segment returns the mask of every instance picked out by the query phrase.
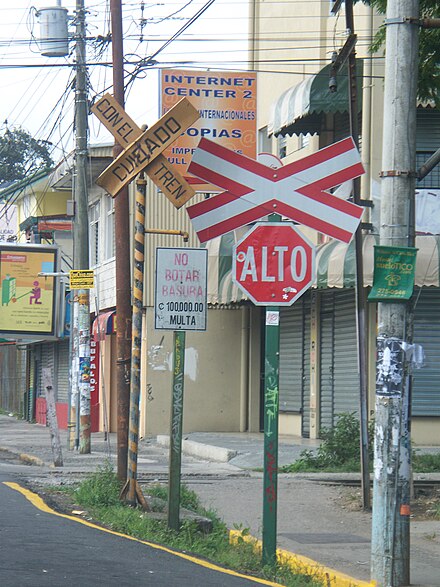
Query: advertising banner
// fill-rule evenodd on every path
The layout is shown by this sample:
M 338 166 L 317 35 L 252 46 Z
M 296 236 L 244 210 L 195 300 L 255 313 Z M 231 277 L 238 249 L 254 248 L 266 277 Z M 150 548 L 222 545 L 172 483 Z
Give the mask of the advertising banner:
M 39 273 L 53 273 L 57 271 L 58 263 L 58 248 L 53 246 L 33 245 L 9 245 L 0 244 L 0 295 L 1 299 L 0 326 L 0 334 L 11 337 L 32 336 L 56 336 L 56 315 L 57 287 L 55 278 L 40 276 Z
M 406 301 L 411 297 L 413 291 L 415 275 L 417 249 L 409 247 L 376 246 L 374 248 L 374 273 L 372 290 L 368 296 L 368 301 L 380 301 L 384 302 Z
M 192 125 L 167 149 L 162 152 L 168 159 L 190 183 L 205 186 L 198 188 L 202 191 L 220 191 L 218 187 L 211 186 L 192 176 L 188 176 L 187 170 L 193 153 L 201 138 L 207 138 L 253 159 L 257 157 L 257 121 L 256 117 L 257 97 L 257 82 L 255 73 L 247 72 L 207 72 L 184 70 L 173 70 L 163 69 L 161 73 L 160 86 L 161 116 L 182 98 L 186 96 L 199 112 L 201 117 Z

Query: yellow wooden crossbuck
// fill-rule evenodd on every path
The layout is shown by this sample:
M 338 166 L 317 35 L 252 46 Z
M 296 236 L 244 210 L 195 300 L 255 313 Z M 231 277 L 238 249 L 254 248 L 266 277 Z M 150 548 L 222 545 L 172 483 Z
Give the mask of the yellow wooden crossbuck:
M 126 148 L 97 179 L 97 183 L 114 197 L 126 185 L 141 171 L 145 171 L 150 178 L 173 204 L 178 209 L 195 195 L 194 190 L 177 170 L 168 162 L 167 158 L 162 155 L 162 151 L 175 141 L 180 135 L 200 117 L 198 110 L 185 97 L 181 100 L 163 116 L 149 129 L 142 131 L 123 109 L 112 95 L 106 94 L 93 105 L 91 110 L 111 133 L 119 144 Z

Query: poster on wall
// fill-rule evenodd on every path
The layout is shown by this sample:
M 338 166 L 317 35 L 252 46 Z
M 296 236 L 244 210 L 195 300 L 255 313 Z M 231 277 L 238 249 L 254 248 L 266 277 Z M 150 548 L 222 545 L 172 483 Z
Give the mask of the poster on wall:
M 256 115 L 257 99 L 257 81 L 255 72 L 209 72 L 161 69 L 160 92 L 161 116 L 182 98 L 186 97 L 199 110 L 200 118 L 191 126 L 167 149 L 163 153 L 168 159 L 191 184 L 200 184 L 199 191 L 218 192 L 219 188 L 205 183 L 201 180 L 189 175 L 187 171 L 193 153 L 201 138 L 207 138 L 253 159 L 257 157 L 257 120 Z
M 5 204 L 1 203 L 0 206 L 0 242 L 11 242 L 15 241 L 18 233 L 18 222 L 17 205 Z
M 401 301 L 406 302 L 411 296 L 413 292 L 415 276 L 417 248 L 409 247 L 397 247 L 374 245 L 374 270 L 373 285 L 368 297 L 368 301 L 394 302 Z
M 53 246 L 35 245 L 7 245 L 0 243 L 0 295 L 1 301 L 0 324 L 0 334 L 11 338 L 30 337 L 52 337 L 56 335 L 57 284 L 53 276 L 43 277 L 41 273 L 53 273 L 58 271 L 58 248 Z

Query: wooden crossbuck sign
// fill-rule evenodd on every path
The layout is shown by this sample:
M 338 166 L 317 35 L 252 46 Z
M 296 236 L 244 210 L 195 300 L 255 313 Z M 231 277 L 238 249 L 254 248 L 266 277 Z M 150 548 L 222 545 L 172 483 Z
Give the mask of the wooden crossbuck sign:
M 202 139 L 194 154 L 188 172 L 228 191 L 186 208 L 201 242 L 205 242 L 272 213 L 277 213 L 338 240 L 349 243 L 360 221 L 363 211 L 362 207 L 338 198 L 325 191 L 364 173 L 359 154 L 352 139 L 347 138 L 302 159 L 276 170 L 206 139 Z
M 140 172 L 144 170 L 151 179 L 174 205 L 178 209 L 195 195 L 195 191 L 161 153 L 167 147 L 178 138 L 183 131 L 199 118 L 199 113 L 185 97 L 180 101 L 149 129 L 143 132 L 121 107 L 114 97 L 106 94 L 90 108 L 94 113 L 120 144 L 126 148 L 119 156 L 97 179 L 97 183 L 109 192 L 113 197 Z

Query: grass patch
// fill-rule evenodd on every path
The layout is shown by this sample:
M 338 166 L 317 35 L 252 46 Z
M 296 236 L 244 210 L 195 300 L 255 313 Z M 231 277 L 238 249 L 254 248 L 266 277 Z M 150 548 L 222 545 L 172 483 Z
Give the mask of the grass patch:
M 354 413 L 345 413 L 340 415 L 336 424 L 333 428 L 323 428 L 320 435 L 322 442 L 316 452 L 308 450 L 302 451 L 298 460 L 291 464 L 281 467 L 281 472 L 360 472 L 360 426 L 359 421 Z M 374 424 L 372 421 L 369 425 L 369 454 L 371 463 L 373 458 L 373 440 Z
M 194 521 L 183 521 L 180 532 L 171 531 L 166 523 L 152 518 L 145 512 L 137 508 L 131 508 L 120 502 L 119 497 L 121 486 L 110 464 L 106 464 L 74 488 L 69 488 L 77 504 L 87 509 L 93 518 L 112 530 L 126 534 L 146 541 L 158 543 L 174 549 L 194 554 L 241 573 L 255 576 L 279 583 L 287 587 L 319 587 L 323 584 L 319 579 L 319 571 L 316 575 L 302 574 L 294 571 L 284 562 L 262 567 L 260 555 L 255 551 L 254 544 L 243 538 L 248 535 L 248 529 L 240 529 L 243 539 L 232 545 L 229 539 L 229 530 L 214 512 L 203 509 L 196 494 L 183 485 L 181 492 L 181 506 L 211 519 L 213 523 L 213 531 L 208 534 L 202 532 Z M 147 487 L 144 492 L 162 500 L 167 500 L 167 486 L 155 484 Z
M 436 473 L 440 472 L 440 454 L 418 454 L 417 449 L 413 451 L 412 458 L 412 463 L 413 471 L 417 473 Z
M 316 452 L 308 450 L 302 451 L 298 460 L 293 463 L 280 468 L 281 472 L 360 472 L 360 422 L 354 413 L 345 413 L 340 415 L 336 424 L 333 428 L 326 428 L 321 431 L 322 443 Z M 440 472 L 440 454 L 418 454 L 417 449 L 412 451 L 412 463 L 413 471 L 417 473 L 430 473 Z M 369 451 L 370 471 L 372 471 L 374 443 L 374 422 L 370 420 L 368 433 L 369 437 Z

